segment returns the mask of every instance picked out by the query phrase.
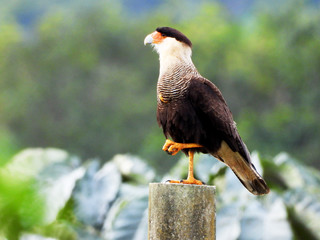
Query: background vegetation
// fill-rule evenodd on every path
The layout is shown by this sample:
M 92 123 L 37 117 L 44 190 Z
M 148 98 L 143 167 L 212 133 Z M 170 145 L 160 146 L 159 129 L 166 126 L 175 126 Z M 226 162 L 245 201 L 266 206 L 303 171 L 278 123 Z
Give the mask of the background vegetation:
M 144 160 L 134 156 L 121 154 L 116 155 L 107 163 L 101 164 L 96 160 L 87 160 L 83 165 L 81 159 L 58 149 L 49 148 L 45 149 L 27 149 L 16 155 L 0 173 L 1 177 L 6 175 L 7 182 L 0 185 L 0 239 L 20 240 L 147 240 L 148 222 L 148 182 L 163 181 L 169 179 L 182 179 L 187 177 L 187 161 L 183 156 L 163 178 L 157 176 L 153 168 L 147 165 Z M 302 165 L 285 153 L 279 154 L 273 158 L 260 158 L 258 152 L 253 152 L 252 159 L 259 172 L 263 174 L 271 189 L 269 195 L 257 197 L 251 194 L 244 188 L 230 169 L 216 160 L 206 155 L 197 156 L 195 173 L 197 177 L 216 187 L 217 225 L 217 240 L 238 240 L 279 239 L 283 240 L 302 239 L 315 240 L 320 239 L 320 199 L 320 171 Z M 15 176 L 13 181 L 8 181 L 10 175 Z
M 4 216 L 11 217 L 18 229 L 14 232 L 11 225 L 0 224 L 2 230 L 10 240 L 18 237 L 21 231 L 32 231 L 44 235 L 64 223 L 77 225 L 72 198 L 66 195 L 65 209 L 56 216 L 57 224 L 35 231 L 34 227 L 45 217 L 40 209 L 29 215 L 35 205 L 19 206 L 28 199 L 33 199 L 40 206 L 45 205 L 37 189 L 37 178 L 16 179 L 16 175 L 8 175 L 8 165 L 12 164 L 12 156 L 22 149 L 36 147 L 56 147 L 79 156 L 76 166 L 82 166 L 82 159 L 95 158 L 102 164 L 109 161 L 117 153 L 127 153 L 139 155 L 154 169 L 158 181 L 175 164 L 179 157 L 170 157 L 160 150 L 165 140 L 156 122 L 156 84 L 159 66 L 157 54 L 143 44 L 144 37 L 159 26 L 172 26 L 184 32 L 193 42 L 193 61 L 202 75 L 214 82 L 221 90 L 233 113 L 241 136 L 251 151 L 258 150 L 262 158 L 271 159 L 280 152 L 285 151 L 302 163 L 320 169 L 320 113 L 318 104 L 320 100 L 320 20 L 319 1 L 296 0 L 288 1 L 187 1 L 140 1 L 86 0 L 72 1 L 22 0 L 14 1 L 0 0 L 0 167 L 0 212 L 6 211 Z M 276 188 L 284 187 L 282 180 L 272 174 L 269 178 Z M 285 205 L 287 209 L 295 208 L 293 204 Z M 29 172 L 30 166 L 25 165 L 24 171 Z M 271 162 L 269 167 L 277 169 Z M 316 194 L 313 188 L 309 193 Z M 0 217 L 0 222 L 6 221 Z
M 170 1 L 159 4 L 149 5 L 128 6 L 115 1 L 85 1 L 61 3 L 57 1 L 30 1 L 9 3 L 2 9 L 0 43 L 1 64 L 0 69 L 0 115 L 2 158 L 18 149 L 36 146 L 52 146 L 62 148 L 85 157 L 92 156 L 108 159 L 115 154 L 128 152 L 142 155 L 161 171 L 169 168 L 172 159 L 166 162 L 167 156 L 159 150 L 164 140 L 155 120 L 155 89 L 158 73 L 157 55 L 142 44 L 144 37 L 158 26 L 171 26 L 180 29 L 194 42 L 193 59 L 200 72 L 221 89 L 233 113 L 241 135 L 251 150 L 258 149 L 263 154 L 272 156 L 280 151 L 287 151 L 307 163 L 319 167 L 320 115 L 317 105 L 320 99 L 319 84 L 320 49 L 319 45 L 320 33 L 318 4 L 305 1 L 287 1 L 280 3 L 252 3 L 248 9 L 240 14 L 234 14 L 217 2 L 203 1 L 199 2 L 187 1 L 183 7 L 179 1 Z

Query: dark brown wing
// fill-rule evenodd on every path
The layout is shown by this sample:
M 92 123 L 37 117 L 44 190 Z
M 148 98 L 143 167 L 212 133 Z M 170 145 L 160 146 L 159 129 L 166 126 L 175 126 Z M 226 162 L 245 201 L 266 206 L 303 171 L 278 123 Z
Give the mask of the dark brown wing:
M 212 128 L 218 133 L 219 137 L 227 143 L 234 152 L 239 152 L 242 157 L 250 163 L 250 156 L 246 146 L 243 142 L 238 132 L 230 110 L 220 91 L 213 83 L 206 79 L 201 77 L 200 77 L 190 79 L 189 92 L 189 99 L 194 108 L 197 112 L 200 117 L 202 122 L 209 122 Z M 218 136 L 207 136 L 213 138 Z M 205 146 L 209 149 L 210 149 L 210 146 Z

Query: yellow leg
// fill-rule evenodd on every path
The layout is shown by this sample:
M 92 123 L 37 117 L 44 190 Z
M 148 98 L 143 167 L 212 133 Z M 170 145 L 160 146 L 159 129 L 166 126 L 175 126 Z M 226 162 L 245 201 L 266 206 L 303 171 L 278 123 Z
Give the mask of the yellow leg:
M 174 183 L 191 184 L 201 185 L 205 184 L 201 181 L 194 178 L 193 169 L 193 165 L 194 151 L 190 150 L 189 151 L 188 153 L 189 157 L 189 163 L 188 176 L 186 180 L 177 181 L 175 180 L 171 180 L 167 181 L 170 183 Z

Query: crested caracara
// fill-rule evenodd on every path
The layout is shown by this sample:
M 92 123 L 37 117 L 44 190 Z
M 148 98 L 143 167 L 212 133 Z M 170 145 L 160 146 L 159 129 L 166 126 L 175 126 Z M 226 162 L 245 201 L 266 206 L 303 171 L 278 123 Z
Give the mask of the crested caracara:
M 200 75 L 193 63 L 191 58 L 192 50 L 191 51 L 192 43 L 186 36 L 177 30 L 169 27 L 159 27 L 152 33 L 146 36 L 144 40 L 144 44 L 151 44 L 159 55 L 160 65 L 160 71 L 157 86 L 157 120 L 162 129 L 167 140 L 162 149 L 170 154 L 175 155 L 181 150 L 189 157 L 189 170 L 187 179 L 179 181 L 170 180 L 171 183 L 196 184 L 204 184 L 193 177 L 193 156 L 195 152 L 207 153 L 212 155 L 230 167 L 243 185 L 252 193 L 256 195 L 268 194 L 269 189 L 265 182 L 255 168 L 251 161 L 249 152 L 245 144 L 242 140 L 238 132 L 231 113 L 219 89 L 211 82 Z M 171 137 L 173 141 L 168 138 Z

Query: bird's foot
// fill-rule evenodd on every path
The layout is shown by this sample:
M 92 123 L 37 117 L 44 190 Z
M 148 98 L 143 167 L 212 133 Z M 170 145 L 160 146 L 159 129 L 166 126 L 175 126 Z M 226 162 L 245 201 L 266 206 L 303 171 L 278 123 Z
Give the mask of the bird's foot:
M 171 155 L 176 155 L 180 150 L 190 148 L 200 148 L 204 146 L 194 143 L 178 143 L 174 142 L 169 139 L 167 139 L 162 149 Z
M 185 180 L 176 181 L 178 180 L 167 180 L 166 183 L 171 183 L 186 184 L 202 185 L 206 185 L 205 183 L 201 181 L 194 178 L 189 178 Z
M 162 150 L 167 152 L 168 154 L 172 155 L 176 155 L 180 150 L 184 149 L 184 144 L 180 143 L 177 143 L 172 141 L 168 139 L 167 139 L 162 149 Z

